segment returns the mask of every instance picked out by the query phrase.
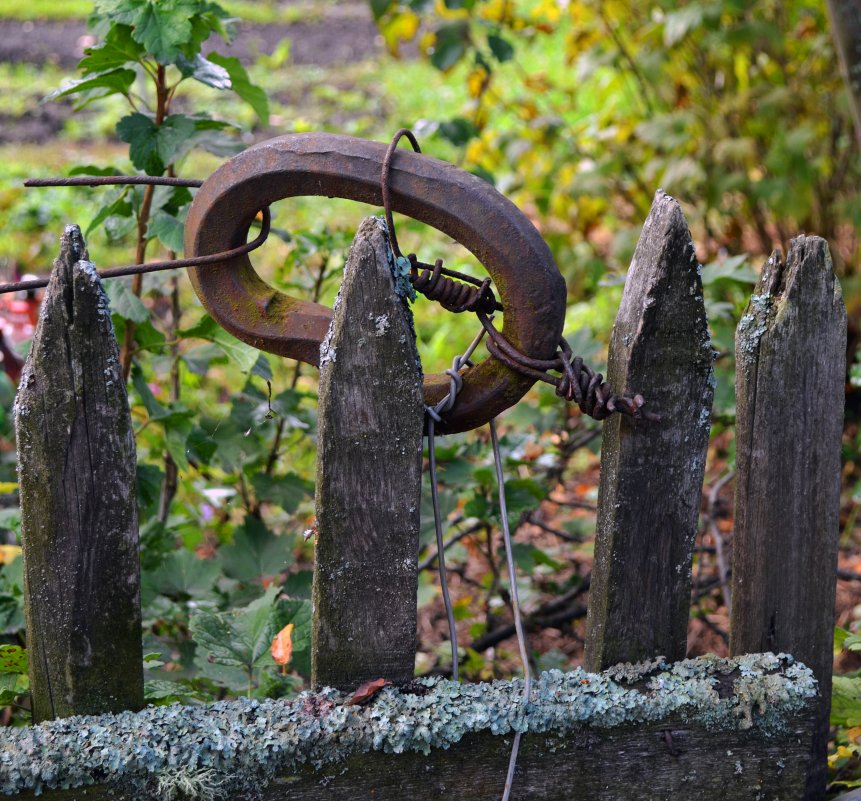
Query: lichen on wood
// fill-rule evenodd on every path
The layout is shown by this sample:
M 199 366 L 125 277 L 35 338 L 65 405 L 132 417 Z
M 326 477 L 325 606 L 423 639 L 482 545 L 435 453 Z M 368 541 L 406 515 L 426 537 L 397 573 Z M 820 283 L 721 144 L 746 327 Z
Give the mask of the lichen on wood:
M 740 786 L 751 787 L 764 775 L 794 777 L 791 759 L 807 747 L 805 717 L 817 688 L 809 670 L 786 655 L 761 654 L 728 659 L 708 656 L 672 664 L 657 660 L 639 665 L 625 665 L 603 673 L 546 671 L 536 679 L 529 703 L 522 702 L 522 680 L 466 684 L 435 678 L 421 679 L 405 689 L 386 687 L 365 706 L 345 705 L 350 695 L 327 688 L 318 694 L 307 692 L 292 701 L 247 699 L 184 707 L 175 705 L 94 717 L 77 717 L 0 733 L 0 792 L 9 793 L 93 786 L 87 794 L 46 797 L 155 799 L 167 784 L 193 786 L 231 798 L 288 799 L 326 797 L 320 786 L 342 775 L 342 788 L 372 760 L 374 781 L 418 788 L 437 771 L 474 762 L 477 753 L 506 760 L 510 735 L 516 731 L 527 733 L 526 767 L 545 764 L 548 776 L 567 770 L 573 787 L 579 772 L 600 770 L 604 744 L 618 752 L 665 754 L 651 786 L 647 783 L 634 795 L 605 795 L 614 786 L 611 770 L 595 798 L 657 798 L 661 787 L 684 786 L 689 759 L 701 759 L 713 743 L 736 745 L 750 769 Z M 451 799 L 486 798 L 491 790 L 471 786 L 466 766 L 463 784 L 449 788 Z M 664 732 L 672 731 L 684 759 L 667 753 Z M 723 757 L 715 751 L 709 760 L 709 771 L 719 772 Z M 401 789 L 376 796 L 381 799 L 407 798 Z M 539 782 L 532 799 L 563 797 L 542 791 Z M 419 762 L 395 756 L 409 753 L 423 755 Z M 388 754 L 385 770 L 373 753 Z M 566 798 L 590 798 L 572 789 Z M 753 793 L 719 797 L 754 799 Z M 522 786 L 514 797 L 528 798 Z M 790 759 L 785 770 L 776 762 Z M 735 756 L 727 769 L 734 773 Z

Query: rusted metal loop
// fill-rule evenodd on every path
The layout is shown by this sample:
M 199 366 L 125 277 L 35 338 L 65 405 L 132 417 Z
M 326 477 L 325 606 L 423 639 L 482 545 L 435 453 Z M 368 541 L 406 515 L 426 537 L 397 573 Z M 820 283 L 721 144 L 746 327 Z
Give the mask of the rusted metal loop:
M 528 219 L 488 183 L 450 164 L 404 150 L 389 164 L 388 184 L 391 209 L 437 228 L 467 248 L 488 271 L 505 309 L 502 332 L 506 340 L 530 358 L 552 359 L 563 328 L 566 294 L 564 281 L 548 248 Z M 317 195 L 352 199 L 379 207 L 382 201 L 381 176 L 387 145 L 334 134 L 293 134 L 261 143 L 232 158 L 206 180 L 194 199 L 186 225 L 186 253 L 194 256 L 216 254 L 243 243 L 256 210 L 290 196 Z M 324 306 L 287 296 L 262 282 L 245 254 L 210 267 L 190 271 L 192 282 L 204 306 L 223 327 L 245 342 L 264 350 L 318 365 L 319 348 L 331 321 L 332 311 Z M 486 359 L 464 374 L 464 384 L 454 407 L 436 427 L 441 434 L 479 427 L 519 400 L 537 379 L 496 359 Z M 450 376 L 443 374 L 425 376 L 425 404 L 433 406 L 449 392 Z

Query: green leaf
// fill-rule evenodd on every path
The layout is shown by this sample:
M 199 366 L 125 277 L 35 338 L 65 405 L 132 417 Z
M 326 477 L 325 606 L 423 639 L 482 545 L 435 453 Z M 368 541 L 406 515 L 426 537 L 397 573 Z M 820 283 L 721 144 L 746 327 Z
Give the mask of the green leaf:
M 100 167 L 96 165 L 88 164 L 90 165 L 81 165 L 73 167 L 69 170 L 69 176 L 85 175 L 100 176 L 120 175 L 120 171 L 115 166 Z
M 127 94 L 135 80 L 136 74 L 133 70 L 125 69 L 115 69 L 98 73 L 73 81 L 44 97 L 45 102 L 52 101 L 62 97 L 92 92 L 77 107 L 81 107 L 90 101 L 102 98 L 114 94 Z
M 177 59 L 177 65 L 184 78 L 190 77 L 199 82 L 212 88 L 222 90 L 231 89 L 231 79 L 227 70 L 213 61 L 207 59 L 197 53 L 194 58 L 190 60 L 182 56 Z
M 512 59 L 514 55 L 514 48 L 509 41 L 498 35 L 491 33 L 488 37 L 488 44 L 493 55 L 501 64 Z
M 0 706 L 6 706 L 14 703 L 17 698 L 28 691 L 29 687 L 29 682 L 26 675 L 8 673 L 10 674 L 0 674 Z
M 169 250 L 179 253 L 183 251 L 184 241 L 184 225 L 182 221 L 172 214 L 160 210 L 154 214 L 149 223 L 146 235 L 150 238 L 156 237 Z
M 478 135 L 478 129 L 472 121 L 462 117 L 457 117 L 440 123 L 438 131 L 441 136 L 456 146 L 462 146 Z
M 104 287 L 109 299 L 112 313 L 116 314 L 125 319 L 140 324 L 149 318 L 149 312 L 140 298 L 133 293 L 130 283 L 125 280 L 105 281 Z
M 190 622 L 191 638 L 205 654 L 209 662 L 228 667 L 236 667 L 251 671 L 265 664 L 273 664 L 269 649 L 273 638 L 278 631 L 275 610 L 273 603 L 281 588 L 272 584 L 264 595 L 247 606 L 220 613 L 198 612 L 193 615 Z
M 27 674 L 28 666 L 27 651 L 23 648 L 16 645 L 5 644 L 0 646 L 0 674 Z
M 861 678 L 833 675 L 831 710 L 831 723 L 838 726 L 851 727 L 861 725 Z
M 156 513 L 161 495 L 164 478 L 164 472 L 156 465 L 143 463 L 139 461 L 137 465 L 136 476 L 136 482 L 138 506 L 141 513 L 141 518 L 144 519 Z
M 119 138 L 129 145 L 129 154 L 134 166 L 150 175 L 160 175 L 175 159 L 179 150 L 196 131 L 195 120 L 184 115 L 170 115 L 158 126 L 154 119 L 140 112 L 135 112 L 121 119 L 117 124 L 116 129 Z
M 292 545 L 291 537 L 283 536 L 276 536 L 257 518 L 247 515 L 242 525 L 235 530 L 233 543 L 222 547 L 219 552 L 225 574 L 240 581 L 249 582 L 262 577 L 272 577 L 284 570 L 293 562 Z
M 531 544 L 514 542 L 512 545 L 512 553 L 516 566 L 526 573 L 531 574 L 537 565 L 544 565 L 549 567 L 555 571 L 561 571 L 565 566 L 551 557 L 542 550 Z
M 193 42 L 194 30 L 192 23 L 193 19 L 203 9 L 200 0 L 97 0 L 95 7 L 97 13 L 105 15 L 111 22 L 130 26 L 132 38 L 146 49 L 159 63 L 172 64 L 182 53 L 182 47 Z
M 112 218 L 123 218 L 128 220 L 134 224 L 132 203 L 128 200 L 128 192 L 125 190 L 120 190 L 115 199 L 109 202 L 100 209 L 85 231 L 85 236 L 89 236 L 91 232 Z
M 273 476 L 259 471 L 251 479 L 258 501 L 268 501 L 276 504 L 289 514 L 295 512 L 301 502 L 313 494 L 314 490 L 314 483 L 303 479 L 294 473 L 278 476 Z
M 103 43 L 97 46 L 85 49 L 85 57 L 79 62 L 78 67 L 84 75 L 100 73 L 119 68 L 131 63 L 139 63 L 144 55 L 143 47 L 133 39 L 131 26 L 114 23 L 109 30 Z
M 462 21 L 440 27 L 436 32 L 436 39 L 431 56 L 431 62 L 438 70 L 445 71 L 450 69 L 465 55 L 469 39 L 469 27 L 466 22 Z
M 193 701 L 203 700 L 201 693 L 185 684 L 166 680 L 147 680 L 144 684 L 144 698 L 146 702 L 158 705 L 173 703 L 187 704 Z
M 225 69 L 230 79 L 230 88 L 243 100 L 251 106 L 264 126 L 269 124 L 269 110 L 268 99 L 264 90 L 251 82 L 247 72 L 237 57 L 224 56 L 213 53 L 208 57 L 211 62 Z
M 392 0 L 370 0 L 370 6 L 375 21 L 379 21 L 390 7 L 392 4 Z
M 222 328 L 209 316 L 205 315 L 200 322 L 194 327 L 177 332 L 181 338 L 197 337 L 217 344 L 231 360 L 238 365 L 242 372 L 248 373 L 254 366 L 260 354 L 259 350 L 242 342 L 234 337 Z
M 215 582 L 221 574 L 221 567 L 218 561 L 200 559 L 188 550 L 180 549 L 168 555 L 163 562 L 156 570 L 144 575 L 144 579 L 149 588 L 159 594 L 174 598 L 199 597 L 211 595 Z
M 193 427 L 192 416 L 189 412 L 180 414 L 173 414 L 161 419 L 165 432 L 165 445 L 167 450 L 180 470 L 188 471 L 190 467 L 187 452 L 187 441 Z
M 701 270 L 701 279 L 704 287 L 721 279 L 726 279 L 747 284 L 755 284 L 758 279 L 757 273 L 750 267 L 747 254 L 742 254 L 726 258 L 721 262 L 715 261 L 704 266 Z

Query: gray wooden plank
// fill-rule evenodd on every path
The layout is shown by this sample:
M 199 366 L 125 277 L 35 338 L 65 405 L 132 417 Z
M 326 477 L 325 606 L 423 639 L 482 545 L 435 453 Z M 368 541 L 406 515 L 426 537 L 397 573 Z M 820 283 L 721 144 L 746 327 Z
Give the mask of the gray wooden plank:
M 422 377 L 408 302 L 395 291 L 387 234 L 379 219 L 369 218 L 360 225 L 349 255 L 332 325 L 321 350 L 317 484 L 317 526 L 314 582 L 313 685 L 351 689 L 365 681 L 380 678 L 404 683 L 413 676 L 415 657 L 417 573 L 423 415 Z
M 777 252 L 767 262 L 736 335 L 737 467 L 733 553 L 733 606 L 730 647 L 733 654 L 765 650 L 790 652 L 813 669 L 821 688 L 820 728 L 812 759 L 807 799 L 824 798 L 832 658 L 845 372 L 846 312 L 826 241 L 818 237 L 804 236 L 793 239 L 785 263 Z
M 117 346 L 108 305 L 78 226 L 65 229 L 15 403 L 25 584 L 25 609 L 34 720 L 133 709 L 143 706 L 143 688 L 135 445 L 125 385 L 120 372 Z
M 590 591 L 585 660 L 589 670 L 600 670 L 613 664 L 663 655 L 672 660 L 685 657 L 692 558 L 708 441 L 713 393 L 713 353 L 708 331 L 698 265 L 690 233 L 678 202 L 659 190 L 638 242 L 610 342 L 608 380 L 617 392 L 640 393 L 647 399 L 650 410 L 661 415 L 661 423 L 635 422 L 617 414 L 604 423 L 595 556 Z
M 601 674 L 548 672 L 537 677 L 529 707 L 521 705 L 522 681 L 473 685 L 444 681 L 418 683 L 404 689 L 386 688 L 365 706 L 344 705 L 350 694 L 331 691 L 290 700 L 241 700 L 195 707 L 151 707 L 140 713 L 57 721 L 39 729 L 0 731 L 1 785 L 5 790 L 41 787 L 45 801 L 89 799 L 163 799 L 182 786 L 188 798 L 224 797 L 267 801 L 353 799 L 445 798 L 454 801 L 482 801 L 501 797 L 511 746 L 512 725 L 524 731 L 511 798 L 541 801 L 648 801 L 695 798 L 772 801 L 798 799 L 803 791 L 815 709 L 816 687 L 809 670 L 786 658 L 750 654 L 735 661 L 708 657 L 672 664 L 624 665 Z M 62 791 L 48 788 L 94 780 L 111 783 Z M 83 744 L 80 731 L 91 732 Z

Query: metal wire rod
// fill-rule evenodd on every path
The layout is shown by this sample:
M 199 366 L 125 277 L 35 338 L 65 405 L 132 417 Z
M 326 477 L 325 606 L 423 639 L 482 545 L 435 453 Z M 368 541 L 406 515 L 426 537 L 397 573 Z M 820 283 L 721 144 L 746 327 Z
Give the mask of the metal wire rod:
M 498 489 L 501 523 L 508 570 L 514 622 L 524 674 L 524 682 L 523 701 L 528 704 L 530 696 L 532 679 L 526 646 L 526 640 L 519 601 L 510 530 L 508 520 L 502 460 L 495 420 L 491 420 L 489 424 Z M 521 731 L 516 731 L 514 737 L 502 800 L 509 801 L 521 738 Z

